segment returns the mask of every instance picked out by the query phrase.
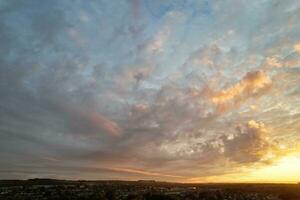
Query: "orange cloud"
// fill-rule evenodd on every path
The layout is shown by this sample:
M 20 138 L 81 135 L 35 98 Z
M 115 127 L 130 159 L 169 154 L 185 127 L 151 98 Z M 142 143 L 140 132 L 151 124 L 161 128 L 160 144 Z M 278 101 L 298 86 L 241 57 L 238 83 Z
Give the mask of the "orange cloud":
M 275 67 L 279 68 L 283 66 L 282 62 L 281 62 L 279 57 L 277 56 L 273 56 L 271 57 L 267 57 L 266 59 L 266 63 L 267 67 Z
M 136 104 L 138 105 L 134 105 L 132 109 L 132 112 L 139 113 L 144 113 L 148 111 L 149 111 L 149 106 L 146 104 Z
M 263 71 L 259 71 L 249 72 L 245 75 L 241 81 L 234 85 L 226 89 L 220 91 L 212 92 L 211 97 L 212 102 L 217 105 L 220 111 L 224 111 L 230 108 L 236 104 L 238 104 L 252 97 L 256 97 L 261 95 L 271 87 L 272 83 L 270 79 L 267 74 Z
M 109 119 L 104 116 L 94 112 L 81 112 L 74 118 L 77 120 L 72 120 L 72 128 L 76 131 L 83 133 L 92 134 L 96 134 L 103 133 L 108 134 L 112 136 L 119 136 L 123 133 L 122 132 L 118 125 L 113 121 Z
M 130 173 L 143 175 L 148 176 L 166 177 L 173 178 L 183 178 L 183 176 L 173 175 L 160 173 L 154 172 L 152 172 L 141 170 L 129 168 L 120 168 L 116 167 L 118 168 L 109 168 L 109 169 L 114 171 Z
M 298 43 L 294 45 L 294 50 L 300 54 L 300 43 Z
M 103 129 L 109 133 L 114 136 L 120 136 L 121 134 L 121 130 L 117 124 L 113 121 L 103 116 L 96 113 L 91 113 L 90 118 L 90 120 L 98 126 L 98 127 Z

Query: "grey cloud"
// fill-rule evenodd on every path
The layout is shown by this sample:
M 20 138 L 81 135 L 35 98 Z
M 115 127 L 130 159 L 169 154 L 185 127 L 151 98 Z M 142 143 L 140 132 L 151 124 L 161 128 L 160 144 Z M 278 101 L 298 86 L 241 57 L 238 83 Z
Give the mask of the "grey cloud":
M 252 120 L 247 123 L 243 126 L 237 128 L 237 135 L 233 135 L 232 138 L 225 139 L 223 140 L 224 144 L 224 154 L 228 157 L 234 161 L 243 163 L 252 162 L 258 162 L 265 158 L 274 148 L 274 143 L 268 139 L 268 131 L 266 126 L 262 123 L 256 122 Z
M 64 12 L 62 10 L 56 9 L 49 9 L 51 10 L 47 10 L 47 12 L 43 11 L 41 11 L 33 16 L 32 17 L 32 30 L 36 36 L 40 39 L 43 44 L 47 44 L 49 45 L 54 43 L 57 35 L 65 29 L 68 25 L 65 20 Z

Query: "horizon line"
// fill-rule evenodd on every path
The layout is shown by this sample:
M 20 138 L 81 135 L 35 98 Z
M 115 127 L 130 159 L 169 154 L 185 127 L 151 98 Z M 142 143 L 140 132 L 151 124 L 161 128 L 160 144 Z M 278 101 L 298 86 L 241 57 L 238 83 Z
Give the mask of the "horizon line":
M 39 178 L 19 179 L 1 179 L 0 177 L 0 181 L 25 181 L 44 180 L 64 181 L 76 181 L 81 182 L 79 181 L 88 182 L 106 181 L 117 182 L 147 182 L 166 183 L 185 184 L 288 184 L 293 184 L 297 185 L 300 184 L 300 179 L 298 183 L 294 181 L 290 182 L 286 181 L 287 182 L 275 182 L 277 181 L 269 182 L 268 181 L 262 182 L 255 181 L 247 182 L 243 181 L 239 182 L 229 182 L 231 181 L 225 182 L 187 182 L 167 181 L 163 181 L 152 179 L 139 179 L 135 180 L 117 179 L 69 179 L 49 178 Z

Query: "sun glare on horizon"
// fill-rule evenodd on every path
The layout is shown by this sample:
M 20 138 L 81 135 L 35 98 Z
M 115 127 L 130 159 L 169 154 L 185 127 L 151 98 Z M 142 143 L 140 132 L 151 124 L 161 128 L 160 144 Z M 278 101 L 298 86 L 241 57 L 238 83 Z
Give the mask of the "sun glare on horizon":
M 300 155 L 296 156 L 297 155 L 293 155 L 291 156 L 287 156 L 282 158 L 278 161 L 277 161 L 273 164 L 254 171 L 250 173 L 250 177 L 253 177 L 254 180 L 257 179 L 257 182 L 265 182 L 286 183 L 298 183 L 300 179 Z

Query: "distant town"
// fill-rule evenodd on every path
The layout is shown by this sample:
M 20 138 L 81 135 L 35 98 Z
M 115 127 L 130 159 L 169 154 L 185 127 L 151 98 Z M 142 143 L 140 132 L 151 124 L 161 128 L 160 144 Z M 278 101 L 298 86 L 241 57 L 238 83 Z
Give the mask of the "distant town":
M 157 182 L 153 180 L 127 181 L 75 181 L 46 179 L 31 179 L 27 180 L 4 180 L 0 181 L 0 200 L 71 200 L 146 200 L 296 200 L 300 199 L 300 184 L 187 184 L 179 183 Z

